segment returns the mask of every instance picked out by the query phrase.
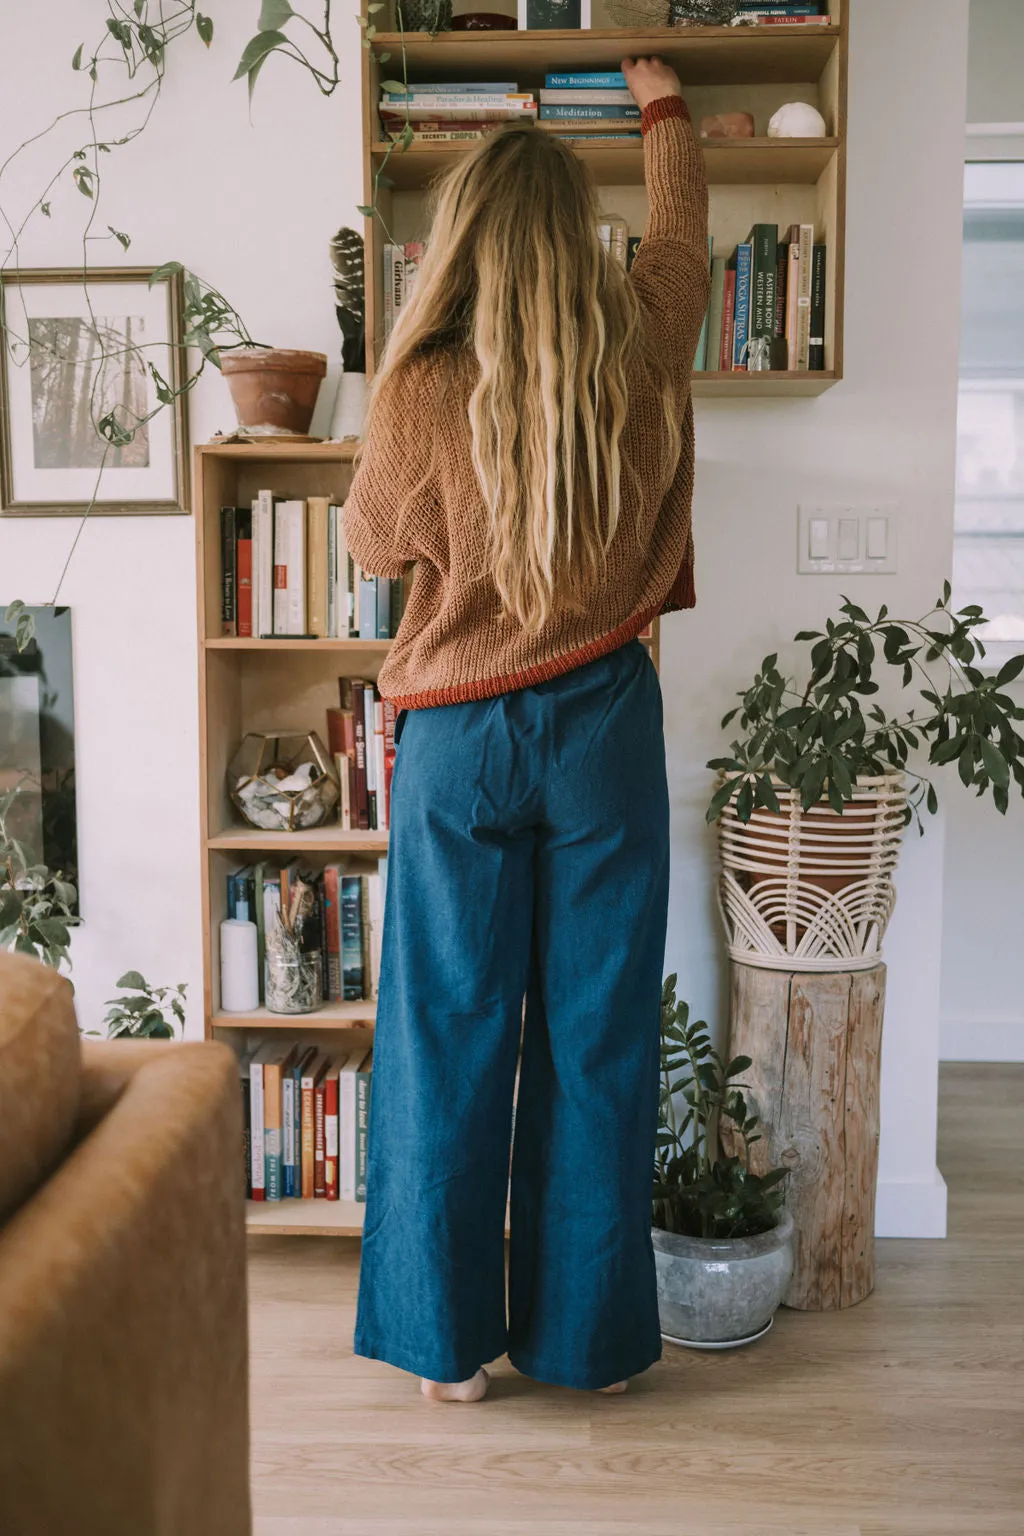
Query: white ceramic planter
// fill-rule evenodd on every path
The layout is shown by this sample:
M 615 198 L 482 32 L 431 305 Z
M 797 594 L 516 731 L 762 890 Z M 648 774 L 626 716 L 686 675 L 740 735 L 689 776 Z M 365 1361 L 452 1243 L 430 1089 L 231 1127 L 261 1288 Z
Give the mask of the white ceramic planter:
M 660 1323 L 663 1336 L 670 1341 L 702 1347 L 736 1345 L 750 1341 L 767 1329 L 788 1288 L 794 1266 L 793 1220 L 784 1210 L 774 1230 L 748 1239 L 699 1239 L 653 1229 Z

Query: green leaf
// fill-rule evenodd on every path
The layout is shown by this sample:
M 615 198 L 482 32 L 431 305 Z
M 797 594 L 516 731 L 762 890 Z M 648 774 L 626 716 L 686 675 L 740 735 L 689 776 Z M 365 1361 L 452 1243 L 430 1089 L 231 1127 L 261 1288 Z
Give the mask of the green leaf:
M 996 686 L 1001 687 L 1014 680 L 1024 669 L 1024 654 L 1011 657 L 998 672 L 996 679 Z
M 94 195 L 92 186 L 93 178 L 93 171 L 79 165 L 73 172 L 73 179 L 80 192 L 91 199 Z
M 374 217 L 374 208 L 369 205 L 356 205 L 356 211 L 365 217 L 370 218 Z
M 248 78 L 250 100 L 257 76 L 267 57 L 274 51 L 287 43 L 284 34 L 276 30 L 266 30 L 260 32 L 249 41 L 244 50 L 232 80 L 238 80 L 244 76 Z
M 147 991 L 147 984 L 140 972 L 130 970 L 120 977 L 116 983 L 117 988 Z
M 130 51 L 132 44 L 132 33 L 128 23 L 112 18 L 107 18 L 106 25 L 108 30 L 126 51 Z
M 414 130 L 411 122 L 405 124 L 402 133 L 400 141 L 400 147 L 403 152 L 408 149 L 414 140 Z
M 131 242 L 130 238 L 126 233 L 119 231 L 112 226 L 108 225 L 108 230 L 120 244 L 123 250 L 128 251 Z
M 1009 768 L 1006 761 L 995 745 L 989 740 L 981 737 L 980 744 L 980 751 L 982 763 L 993 784 L 1004 790 L 1008 786 L 1010 777 Z
M 213 37 L 214 24 L 211 18 L 197 11 L 196 16 L 196 30 L 202 42 L 209 48 Z
M 262 0 L 258 26 L 260 33 L 279 29 L 295 14 L 288 0 Z
M 156 283 L 166 280 L 183 272 L 184 268 L 182 262 L 172 261 L 157 267 L 151 274 L 148 280 L 148 285 L 151 289 Z
M 80 70 L 81 66 L 84 45 L 79 45 L 73 56 L 72 63 L 72 69 L 76 71 Z
M 379 88 L 384 93 L 396 95 L 406 95 L 409 89 L 402 81 L 388 79 L 381 82 Z

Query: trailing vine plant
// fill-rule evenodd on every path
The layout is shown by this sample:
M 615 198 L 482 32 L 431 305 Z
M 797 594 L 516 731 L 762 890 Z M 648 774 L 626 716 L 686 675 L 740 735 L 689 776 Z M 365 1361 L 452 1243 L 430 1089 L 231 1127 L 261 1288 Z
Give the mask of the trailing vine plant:
M 6 233 L 7 247 L 0 256 L 0 266 L 18 276 L 21 239 L 32 218 L 51 218 L 54 193 L 68 177 L 85 201 L 80 241 L 80 270 L 89 328 L 94 342 L 89 417 L 103 448 L 89 501 L 82 514 L 50 603 L 56 604 L 72 556 L 98 497 L 110 451 L 125 447 L 151 418 L 193 388 L 208 363 L 218 366 L 220 351 L 255 344 L 237 311 L 222 294 L 174 261 L 152 273 L 151 284 L 182 273 L 184 292 L 184 332 L 181 345 L 185 360 L 177 381 L 167 380 L 144 351 L 163 343 L 116 343 L 94 314 L 88 282 L 92 253 L 96 245 L 113 241 L 126 253 L 131 246 L 131 234 L 108 223 L 103 229 L 101 213 L 105 157 L 134 141 L 146 130 L 162 91 L 169 49 L 193 31 L 208 49 L 213 39 L 213 21 L 191 0 L 169 5 L 163 0 L 108 0 L 103 33 L 93 45 L 79 44 L 71 60 L 71 69 L 88 80 L 86 104 L 59 112 L 46 128 L 24 140 L 0 162 L 0 183 L 25 150 L 55 136 L 65 125 L 82 120 L 84 130 L 75 148 L 59 157 L 38 194 L 20 217 L 10 215 L 0 200 L 0 226 Z M 157 405 L 141 416 L 121 404 L 99 414 L 103 371 L 120 360 L 122 366 L 134 356 L 153 381 Z M 23 367 L 46 342 L 29 335 L 23 299 L 20 316 L 8 302 L 0 322 L 0 341 L 14 365 Z M 23 599 L 8 607 L 7 620 L 16 624 L 17 643 L 22 650 L 32 639 L 35 625 Z M 135 108 L 136 120 L 117 134 L 104 134 L 103 123 Z M 187 348 L 198 348 L 198 365 L 188 368 Z M 21 293 L 15 281 L 7 290 L 15 302 Z M 108 92 L 103 85 L 113 75 L 120 83 Z

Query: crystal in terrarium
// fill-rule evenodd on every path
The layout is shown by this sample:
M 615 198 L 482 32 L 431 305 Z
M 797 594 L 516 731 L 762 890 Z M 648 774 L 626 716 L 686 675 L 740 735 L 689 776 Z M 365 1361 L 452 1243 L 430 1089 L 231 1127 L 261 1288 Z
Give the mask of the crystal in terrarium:
M 233 803 L 250 825 L 267 831 L 293 831 L 317 827 L 326 820 L 339 798 L 339 785 L 329 754 L 315 732 L 294 733 L 250 733 L 245 736 L 228 769 L 228 790 Z

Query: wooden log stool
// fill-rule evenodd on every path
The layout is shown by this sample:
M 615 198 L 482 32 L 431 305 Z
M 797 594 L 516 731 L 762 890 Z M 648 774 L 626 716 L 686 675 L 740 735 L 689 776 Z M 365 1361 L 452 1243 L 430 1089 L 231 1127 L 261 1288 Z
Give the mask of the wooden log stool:
M 874 1218 L 878 1158 L 880 1057 L 885 987 L 885 965 L 848 972 L 814 973 L 757 968 L 733 960 L 730 1056 L 748 1055 L 754 1064 L 743 1076 L 751 1106 L 762 1118 L 764 1139 L 752 1148 L 751 1163 L 759 1173 L 771 1165 L 788 1167 L 787 1205 L 796 1225 L 796 1264 L 784 1305 L 805 1310 L 832 1310 L 853 1306 L 872 1292 L 875 1277 Z

